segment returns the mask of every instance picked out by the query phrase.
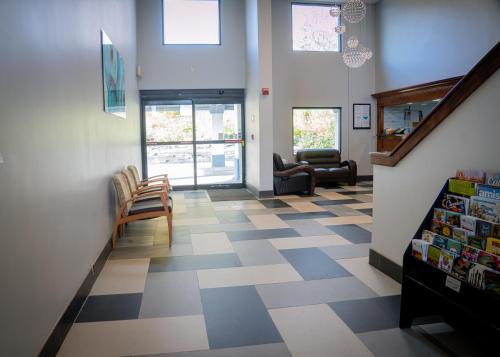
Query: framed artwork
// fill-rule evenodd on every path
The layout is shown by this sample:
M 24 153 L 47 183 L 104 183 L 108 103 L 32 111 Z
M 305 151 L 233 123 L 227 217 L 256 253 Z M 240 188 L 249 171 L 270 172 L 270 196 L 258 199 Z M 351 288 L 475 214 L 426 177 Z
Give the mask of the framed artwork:
M 353 104 L 353 129 L 371 129 L 371 104 Z
M 122 118 L 126 118 L 125 93 L 125 65 L 122 57 L 105 32 L 101 29 L 102 59 L 102 64 L 104 99 L 104 111 L 111 113 Z

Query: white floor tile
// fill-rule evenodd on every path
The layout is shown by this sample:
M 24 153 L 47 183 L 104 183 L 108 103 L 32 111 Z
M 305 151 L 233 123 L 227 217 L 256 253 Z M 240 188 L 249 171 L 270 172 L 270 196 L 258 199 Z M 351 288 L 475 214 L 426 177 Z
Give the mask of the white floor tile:
M 215 288 L 235 286 L 240 286 L 266 284 L 294 281 L 303 281 L 302 277 L 296 272 L 290 264 L 275 264 L 271 265 L 267 265 L 227 268 L 218 269 L 198 270 L 198 275 L 199 285 L 201 289 L 208 288 Z
M 337 260 L 338 263 L 369 287 L 379 295 L 384 296 L 396 295 L 401 293 L 401 285 L 368 263 L 368 257 L 361 258 L 357 258 Z
M 144 290 L 147 272 L 148 272 L 150 260 L 149 258 L 143 258 L 141 259 L 108 260 L 105 264 L 92 289 L 90 295 L 126 294 L 127 293 L 142 293 Z
M 289 228 L 289 225 L 282 220 L 277 216 L 273 214 L 267 214 L 263 215 L 248 215 L 248 217 L 253 224 L 254 224 L 257 229 L 270 229 Z
M 67 336 L 57 356 L 68 356 L 72 357 L 85 356 L 99 357 L 140 355 L 166 353 L 209 349 L 208 339 L 203 315 L 175 317 L 98 322 L 74 324 Z
M 374 219 L 370 216 L 366 215 L 360 215 L 358 216 L 351 216 L 337 217 L 333 217 L 319 218 L 315 219 L 317 222 L 323 225 L 335 225 L 358 224 L 365 224 L 372 223 Z
M 191 237 L 194 255 L 216 254 L 233 253 L 234 251 L 233 247 L 227 236 L 225 232 L 214 232 L 216 233 L 211 233 L 191 234 Z
M 271 316 L 274 322 L 287 345 L 290 351 L 294 357 L 333 357 L 331 356 L 353 357 L 374 356 L 348 327 L 333 311 L 328 305 L 321 304 L 269 310 Z

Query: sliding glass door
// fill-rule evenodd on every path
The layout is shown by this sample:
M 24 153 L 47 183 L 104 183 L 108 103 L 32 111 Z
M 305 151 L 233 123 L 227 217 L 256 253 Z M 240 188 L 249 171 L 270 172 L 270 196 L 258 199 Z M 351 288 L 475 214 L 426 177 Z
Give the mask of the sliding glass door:
M 235 101 L 206 99 L 197 98 L 190 100 L 143 100 L 143 160 L 146 176 L 151 176 L 168 173 L 172 186 L 179 188 L 203 188 L 228 186 L 233 187 L 244 187 L 244 138 L 243 103 Z

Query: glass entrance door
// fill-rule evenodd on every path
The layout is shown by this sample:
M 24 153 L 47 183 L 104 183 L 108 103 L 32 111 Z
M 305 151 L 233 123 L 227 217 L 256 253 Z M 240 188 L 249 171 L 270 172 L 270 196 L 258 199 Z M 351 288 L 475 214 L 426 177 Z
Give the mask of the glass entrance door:
M 144 115 L 143 135 L 145 139 L 144 155 L 146 172 L 146 176 L 152 176 L 167 173 L 172 186 L 180 188 L 199 188 L 230 186 L 243 186 L 244 182 L 243 163 L 244 156 L 243 119 L 241 103 L 219 103 L 200 99 L 191 101 L 145 101 L 143 109 Z

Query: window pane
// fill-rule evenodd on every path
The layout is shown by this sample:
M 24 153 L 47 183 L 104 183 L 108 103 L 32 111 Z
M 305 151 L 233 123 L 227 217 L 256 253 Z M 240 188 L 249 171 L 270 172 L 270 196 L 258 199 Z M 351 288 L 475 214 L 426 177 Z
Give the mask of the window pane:
M 193 141 L 192 116 L 192 105 L 179 105 L 145 105 L 146 143 L 147 142 L 168 142 L 189 141 Z
M 219 0 L 163 0 L 164 44 L 220 44 L 219 27 Z
M 335 27 L 340 24 L 339 17 L 331 17 L 330 12 L 332 6 L 318 5 L 292 4 L 293 49 L 295 51 L 340 51 L 340 36 L 335 31 Z
M 318 108 L 314 109 L 293 109 L 293 126 L 294 136 L 293 140 L 294 154 L 300 149 L 319 148 L 332 148 L 340 150 L 340 109 L 336 108 Z
M 170 183 L 173 186 L 186 185 L 194 185 L 194 166 L 193 145 L 147 145 L 147 152 L 148 176 L 168 174 Z
M 241 118 L 241 104 L 195 104 L 196 118 L 196 140 L 203 141 L 214 140 L 241 139 L 242 135 Z
M 197 172 L 198 184 L 229 184 L 242 182 L 242 148 L 240 143 L 229 144 L 207 144 L 197 145 L 197 154 L 196 158 L 197 164 Z

